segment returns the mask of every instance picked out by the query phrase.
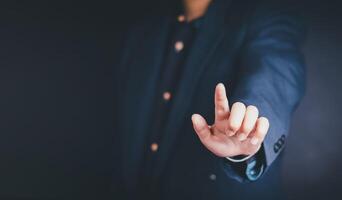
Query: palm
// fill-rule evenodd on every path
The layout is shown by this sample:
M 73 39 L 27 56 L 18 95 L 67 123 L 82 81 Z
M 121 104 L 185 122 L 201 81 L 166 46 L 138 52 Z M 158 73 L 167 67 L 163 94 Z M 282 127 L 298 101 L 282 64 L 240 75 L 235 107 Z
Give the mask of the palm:
M 258 118 L 258 109 L 254 106 L 249 106 L 246 108 L 244 104 L 238 102 L 234 103 L 231 110 L 229 108 L 228 101 L 223 84 L 218 84 L 215 90 L 215 122 L 212 126 L 208 126 L 204 118 L 198 114 L 194 114 L 192 118 L 194 128 L 204 146 L 213 153 L 219 157 L 223 157 L 241 155 L 249 155 L 257 152 L 268 130 L 268 120 L 263 117 Z

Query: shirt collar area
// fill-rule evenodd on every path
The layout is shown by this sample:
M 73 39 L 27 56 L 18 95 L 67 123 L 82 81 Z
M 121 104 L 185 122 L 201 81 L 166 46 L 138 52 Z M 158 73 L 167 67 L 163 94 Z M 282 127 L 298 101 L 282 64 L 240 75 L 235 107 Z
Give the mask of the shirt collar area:
M 199 29 L 201 26 L 203 22 L 205 15 L 202 16 L 198 18 L 191 21 L 192 22 L 187 22 L 185 18 L 184 14 L 180 13 L 182 14 L 179 14 L 176 18 L 175 16 L 177 23 L 185 24 L 193 27 L 196 29 Z
M 205 16 L 202 16 L 198 18 L 194 20 L 193 20 L 190 22 L 188 23 L 197 29 L 200 28 L 201 25 L 203 21 L 204 17 Z

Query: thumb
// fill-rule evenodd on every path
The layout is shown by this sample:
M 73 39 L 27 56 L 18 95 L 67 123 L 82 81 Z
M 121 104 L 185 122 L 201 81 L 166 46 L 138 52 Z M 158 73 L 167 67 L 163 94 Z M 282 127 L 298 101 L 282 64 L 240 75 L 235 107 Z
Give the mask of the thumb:
M 193 126 L 195 131 L 201 140 L 204 140 L 208 138 L 211 134 L 210 128 L 209 127 L 206 121 L 201 115 L 197 114 L 193 114 L 191 119 L 192 119 Z

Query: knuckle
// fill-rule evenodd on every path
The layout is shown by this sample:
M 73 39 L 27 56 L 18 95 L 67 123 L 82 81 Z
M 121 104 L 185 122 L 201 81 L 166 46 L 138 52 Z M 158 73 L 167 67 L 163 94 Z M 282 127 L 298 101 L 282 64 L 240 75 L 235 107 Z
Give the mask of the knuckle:
M 252 112 L 257 114 L 257 116 L 259 112 L 257 107 L 253 105 L 250 105 L 246 108 L 248 112 Z
M 217 105 L 217 111 L 220 115 L 220 113 L 224 113 L 228 111 L 228 106 L 225 104 L 219 104 L 221 105 Z
M 216 113 L 218 116 L 222 116 L 226 113 L 225 112 L 223 108 L 218 108 L 216 112 Z
M 263 138 L 265 137 L 267 133 L 267 129 L 263 128 L 258 128 L 256 134 L 258 137 Z
M 232 107 L 240 108 L 241 109 L 245 109 L 246 107 L 244 103 L 240 102 L 235 102 Z
M 265 125 L 269 126 L 269 120 L 265 117 L 260 117 L 259 119 L 261 123 L 265 124 Z
M 228 124 L 230 130 L 236 132 L 240 127 L 241 126 L 237 123 L 233 121 L 230 121 Z
M 269 123 L 268 119 L 263 117 L 261 120 L 262 122 L 260 126 L 260 130 L 261 129 L 260 131 L 262 132 L 262 135 L 266 135 L 269 129 Z
M 251 132 L 253 128 L 253 126 L 252 126 L 248 123 L 244 123 L 241 128 L 241 130 L 243 133 L 247 133 L 247 134 Z

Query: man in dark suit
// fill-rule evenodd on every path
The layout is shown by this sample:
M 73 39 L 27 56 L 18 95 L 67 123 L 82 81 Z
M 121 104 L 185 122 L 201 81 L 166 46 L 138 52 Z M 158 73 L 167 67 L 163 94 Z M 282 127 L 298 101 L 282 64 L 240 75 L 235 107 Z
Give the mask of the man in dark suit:
M 304 91 L 304 79 L 305 71 L 300 46 L 303 35 L 303 28 L 296 15 L 279 2 L 265 2 L 242 0 L 183 0 L 183 6 L 178 15 L 144 19 L 130 29 L 125 40 L 117 79 L 117 111 L 116 126 L 117 132 L 114 180 L 114 193 L 117 197 L 131 199 L 246 199 L 254 197 L 275 198 L 280 194 L 279 166 L 270 167 L 276 160 L 284 146 L 291 116 Z

